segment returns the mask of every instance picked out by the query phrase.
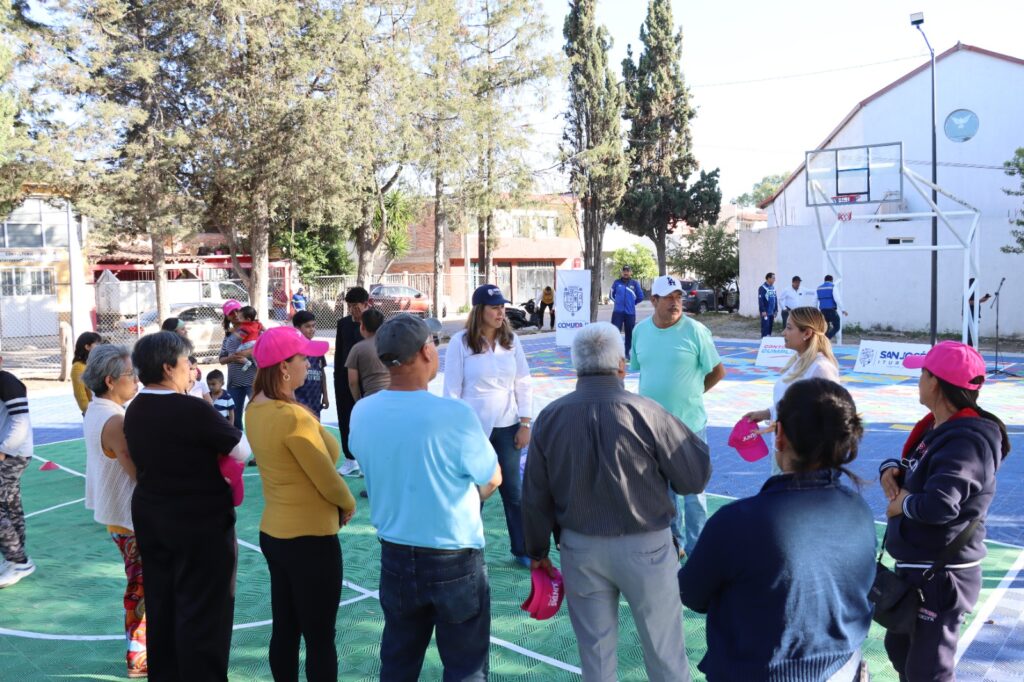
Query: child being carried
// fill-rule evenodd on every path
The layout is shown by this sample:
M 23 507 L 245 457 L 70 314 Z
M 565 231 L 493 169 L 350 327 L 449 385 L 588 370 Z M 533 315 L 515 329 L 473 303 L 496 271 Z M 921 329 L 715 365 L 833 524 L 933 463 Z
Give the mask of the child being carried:
M 257 311 L 251 306 L 244 306 L 239 311 L 239 317 L 243 320 L 239 325 L 235 332 L 240 337 L 242 342 L 237 351 L 250 350 L 254 347 L 256 341 L 259 337 L 267 329 L 257 319 Z M 249 370 L 253 365 L 252 359 L 247 359 L 241 368 L 245 371 Z

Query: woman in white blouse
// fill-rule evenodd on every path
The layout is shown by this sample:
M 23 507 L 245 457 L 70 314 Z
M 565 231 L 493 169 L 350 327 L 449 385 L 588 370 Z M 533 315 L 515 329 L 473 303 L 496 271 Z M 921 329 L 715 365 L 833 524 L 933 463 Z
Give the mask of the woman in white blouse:
M 804 379 L 821 378 L 840 383 L 838 363 L 832 351 L 831 343 L 826 334 L 828 326 L 824 316 L 816 307 L 799 307 L 791 310 L 783 333 L 786 348 L 793 350 L 795 354 L 781 370 L 781 375 L 774 385 L 772 405 L 767 409 L 753 411 L 746 414 L 744 418 L 757 422 L 768 421 L 774 423 L 777 417 L 776 408 L 786 391 L 793 382 Z M 776 475 L 782 472 L 772 456 L 772 474 Z
M 508 303 L 497 286 L 486 284 L 475 290 L 472 298 L 473 308 L 467 320 L 466 329 L 452 336 L 447 349 L 444 377 L 444 396 L 464 400 L 474 409 L 497 454 L 503 481 L 499 488 L 506 518 L 512 553 L 516 562 L 529 567 L 530 561 L 525 549 L 521 507 L 522 482 L 520 468 L 520 452 L 529 443 L 532 395 L 530 372 L 520 340 L 513 332 L 505 316 L 504 304 Z

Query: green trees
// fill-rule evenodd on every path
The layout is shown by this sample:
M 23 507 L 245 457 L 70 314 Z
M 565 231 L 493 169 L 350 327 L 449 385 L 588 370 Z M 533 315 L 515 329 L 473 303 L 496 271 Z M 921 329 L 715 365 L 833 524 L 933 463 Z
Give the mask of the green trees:
M 649 249 L 637 243 L 631 248 L 624 248 L 618 249 L 612 253 L 611 261 L 615 272 L 620 272 L 624 266 L 631 266 L 633 278 L 640 280 L 652 280 L 658 276 L 657 263 Z
M 690 273 L 703 280 L 705 284 L 716 290 L 716 301 L 718 290 L 736 279 L 739 274 L 739 253 L 737 236 L 727 230 L 725 223 L 712 226 L 705 226 L 686 235 L 686 244 L 672 251 L 668 257 L 673 270 L 681 274 Z
M 581 206 L 585 267 L 591 271 L 591 321 L 595 321 L 602 295 L 603 237 L 606 226 L 612 221 L 624 193 L 627 169 L 620 131 L 622 96 L 621 89 L 607 65 L 607 55 L 611 42 L 604 27 L 598 27 L 594 20 L 595 0 L 571 0 L 563 31 L 565 42 L 564 50 L 569 62 L 568 105 L 563 136 L 563 168 L 569 171 L 570 185 Z
M 1020 189 L 1003 189 L 1005 193 L 1012 196 L 1024 196 L 1024 147 L 1017 149 L 1013 158 L 1004 164 L 1006 174 L 1012 176 L 1020 178 Z M 1011 229 L 1011 233 L 1017 244 L 1003 245 L 1000 249 L 1006 253 L 1024 253 L 1024 229 Z M 1024 228 L 1024 210 L 1018 210 L 1011 222 L 1019 227 Z
M 467 5 L 463 20 L 469 34 L 467 42 L 467 75 L 476 105 L 464 112 L 471 149 L 475 150 L 471 163 L 472 174 L 464 187 L 467 209 L 476 216 L 478 235 L 478 270 L 488 282 L 491 278 L 492 250 L 496 240 L 493 223 L 494 210 L 522 195 L 532 184 L 532 176 L 521 152 L 529 146 L 528 127 L 523 124 L 524 112 L 533 99 L 530 89 L 542 87 L 554 70 L 554 58 L 539 47 L 547 32 L 539 4 L 532 0 L 478 0 Z
M 670 0 L 650 0 L 646 19 L 639 34 L 643 49 L 636 63 L 630 46 L 622 66 L 626 93 L 625 116 L 631 123 L 627 152 L 629 167 L 627 188 L 618 212 L 619 222 L 631 233 L 649 237 L 655 243 L 660 274 L 666 274 L 666 238 L 679 222 L 693 227 L 717 221 L 721 200 L 717 169 L 709 173 L 702 170 L 696 182 L 688 184 L 698 165 L 693 153 L 689 123 L 695 114 L 680 66 L 682 32 L 674 34 Z
M 787 176 L 786 174 L 776 174 L 765 176 L 758 182 L 753 185 L 751 191 L 743 194 L 737 197 L 732 201 L 735 205 L 743 207 L 755 207 L 772 196 L 781 186 Z

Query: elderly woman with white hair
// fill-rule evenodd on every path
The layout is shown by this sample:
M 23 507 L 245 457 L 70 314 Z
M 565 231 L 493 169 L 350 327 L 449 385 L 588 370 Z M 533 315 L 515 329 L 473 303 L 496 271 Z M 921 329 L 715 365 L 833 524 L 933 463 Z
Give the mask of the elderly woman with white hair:
M 122 555 L 128 584 L 124 594 L 127 676 L 131 678 L 147 677 L 146 626 L 142 563 L 134 531 L 131 512 L 131 500 L 135 485 L 136 468 L 130 457 L 124 433 L 125 404 L 137 394 L 137 378 L 127 346 L 99 345 L 92 349 L 81 379 L 94 396 L 84 415 L 84 431 L 87 457 L 85 507 L 94 511 L 94 520 L 104 525 Z

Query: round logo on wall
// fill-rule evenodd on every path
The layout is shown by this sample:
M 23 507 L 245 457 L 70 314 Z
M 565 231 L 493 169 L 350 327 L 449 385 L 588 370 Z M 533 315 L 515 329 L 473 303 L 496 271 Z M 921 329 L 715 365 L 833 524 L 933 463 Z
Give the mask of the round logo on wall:
M 972 111 L 965 109 L 959 109 L 950 113 L 947 117 L 944 124 L 944 132 L 949 139 L 954 142 L 965 142 L 971 139 L 977 134 L 979 127 L 979 120 L 977 115 Z

